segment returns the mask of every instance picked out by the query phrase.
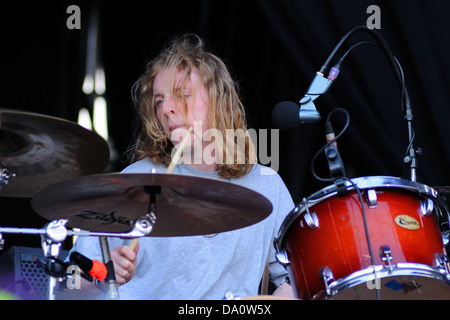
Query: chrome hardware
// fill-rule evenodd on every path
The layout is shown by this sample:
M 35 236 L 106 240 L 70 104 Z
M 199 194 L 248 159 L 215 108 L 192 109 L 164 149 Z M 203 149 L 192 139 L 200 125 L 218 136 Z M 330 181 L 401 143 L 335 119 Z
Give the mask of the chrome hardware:
M 420 208 L 423 215 L 424 216 L 428 216 L 433 212 L 434 208 L 434 203 L 432 199 L 431 198 L 427 198 L 427 199 L 420 201 Z
M 68 221 L 67 219 L 56 220 L 52 221 L 45 226 L 46 234 L 41 236 L 41 245 L 43 249 L 45 257 L 58 257 L 60 251 L 61 243 L 66 239 L 67 235 L 67 230 L 65 226 Z
M 365 199 L 369 209 L 373 209 L 377 208 L 378 204 L 377 199 L 377 195 L 375 190 L 373 189 L 368 189 L 365 195 Z
M 288 257 L 286 252 L 284 251 L 279 251 L 281 252 L 276 252 L 275 256 L 277 260 L 281 265 L 285 266 L 290 264 L 290 261 Z
M 319 226 L 319 221 L 316 213 L 313 212 L 312 214 L 309 212 L 308 212 L 304 215 L 304 219 L 308 226 L 313 230 L 318 228 Z
M 445 254 L 441 253 L 435 253 L 434 255 L 435 261 L 435 265 L 437 268 L 444 269 L 448 274 L 449 270 L 448 264 L 449 260 L 448 258 Z
M 306 213 L 304 215 L 304 220 L 309 227 L 313 230 L 317 229 L 319 226 L 319 220 L 317 215 L 315 212 L 311 213 L 310 212 L 308 207 L 306 198 L 304 198 L 303 201 L 304 201 Z
M 450 240 L 450 230 L 441 230 L 442 241 L 443 241 L 444 246 L 447 246 L 449 244 Z
M 156 217 L 154 213 L 153 212 L 149 212 L 144 216 L 138 219 L 134 222 L 134 227 L 132 231 L 132 233 L 136 235 L 137 236 L 145 236 L 149 234 L 150 234 L 153 229 L 153 227 L 156 222 Z
M 11 173 L 7 168 L 1 166 L 1 163 L 0 166 L 0 190 L 3 185 L 8 185 L 10 181 L 10 179 L 15 177 L 16 175 L 15 173 Z
M 319 270 L 319 276 L 324 279 L 323 280 L 325 285 L 326 291 L 327 294 L 330 295 L 332 294 L 330 288 L 330 283 L 335 280 L 334 279 L 333 273 L 328 265 L 326 265 Z
M 391 250 L 389 246 L 385 245 L 384 245 L 380 247 L 379 251 L 381 259 L 385 264 L 384 266 L 390 271 L 391 271 L 395 268 L 394 267 L 391 263 L 391 261 L 393 258 L 391 254 Z
M 224 296 L 223 300 L 236 300 L 238 297 L 235 296 L 233 292 L 226 292 Z

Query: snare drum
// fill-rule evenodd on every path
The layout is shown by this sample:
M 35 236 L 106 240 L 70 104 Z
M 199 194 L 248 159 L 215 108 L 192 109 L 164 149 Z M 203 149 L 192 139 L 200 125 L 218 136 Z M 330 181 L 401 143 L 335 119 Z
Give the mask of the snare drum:
M 447 256 L 440 224 L 448 224 L 448 211 L 444 202 L 439 200 L 437 192 L 426 185 L 398 178 L 380 176 L 358 178 L 325 188 L 305 199 L 286 217 L 274 242 L 278 260 L 287 268 L 292 285 L 298 298 L 303 299 L 450 299 L 450 277 Z

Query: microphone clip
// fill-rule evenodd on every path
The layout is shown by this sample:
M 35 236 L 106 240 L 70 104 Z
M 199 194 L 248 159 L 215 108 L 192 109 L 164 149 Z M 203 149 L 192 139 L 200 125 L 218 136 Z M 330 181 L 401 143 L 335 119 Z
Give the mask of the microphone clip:
M 326 134 L 328 145 L 325 149 L 325 153 L 327 160 L 330 172 L 331 178 L 337 178 L 346 176 L 344 165 L 341 157 L 339 152 L 337 148 L 337 144 L 335 140 L 335 135 L 330 121 L 327 121 L 325 125 L 326 127 Z
M 322 73 L 317 72 L 314 78 L 309 87 L 307 92 L 303 98 L 299 101 L 300 105 L 299 117 L 301 123 L 314 123 L 320 121 L 321 117 L 319 112 L 317 110 L 313 101 L 317 99 L 321 95 L 325 93 L 329 88 L 333 82 L 332 80 L 324 77 Z

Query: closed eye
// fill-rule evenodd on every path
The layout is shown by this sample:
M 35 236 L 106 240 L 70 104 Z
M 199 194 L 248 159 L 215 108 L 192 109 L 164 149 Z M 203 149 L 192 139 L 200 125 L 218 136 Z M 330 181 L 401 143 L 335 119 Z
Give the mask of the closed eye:
M 158 109 L 162 104 L 164 100 L 164 97 L 161 95 L 156 95 L 154 98 L 153 103 L 156 109 Z

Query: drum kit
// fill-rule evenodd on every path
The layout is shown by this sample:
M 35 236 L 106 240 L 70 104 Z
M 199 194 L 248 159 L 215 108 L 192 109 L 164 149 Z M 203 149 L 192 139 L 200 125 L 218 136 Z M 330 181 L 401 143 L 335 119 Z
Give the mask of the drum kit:
M 249 226 L 266 218 L 272 212 L 272 205 L 265 197 L 246 188 L 216 180 L 186 176 L 153 173 L 137 174 L 102 173 L 109 160 L 108 144 L 95 133 L 68 121 L 38 114 L 0 109 L 0 197 L 31 197 L 32 208 L 49 222 L 43 229 L 0 227 L 0 235 L 11 233 L 41 236 L 45 257 L 49 260 L 45 268 L 49 276 L 49 300 L 55 299 L 55 289 L 62 280 L 60 273 L 56 272 L 61 244 L 68 236 L 99 237 L 105 265 L 110 259 L 106 237 L 127 238 L 185 236 L 217 233 Z M 433 188 L 417 182 L 388 176 L 372 176 L 345 180 L 341 185 L 333 184 L 305 198 L 287 215 L 274 240 L 277 260 L 286 267 L 294 292 L 299 299 L 450 299 L 450 274 L 447 247 L 450 238 L 449 215 L 446 201 L 450 194 L 450 188 L 444 187 Z M 112 276 L 111 287 L 111 298 L 115 298 L 117 289 Z

